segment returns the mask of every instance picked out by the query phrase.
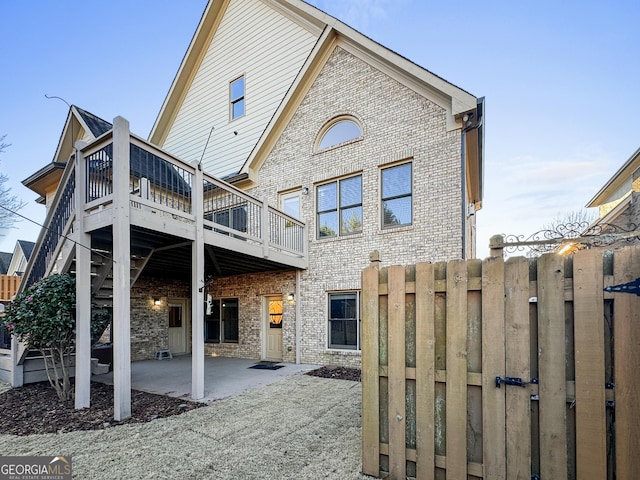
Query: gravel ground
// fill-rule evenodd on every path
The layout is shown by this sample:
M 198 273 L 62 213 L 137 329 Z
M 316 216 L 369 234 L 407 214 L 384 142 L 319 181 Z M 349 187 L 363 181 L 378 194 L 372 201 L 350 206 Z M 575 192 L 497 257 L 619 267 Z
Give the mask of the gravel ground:
M 145 478 L 182 479 L 324 479 L 347 480 L 372 478 L 359 474 L 361 463 L 360 429 L 361 385 L 356 382 L 297 375 L 270 385 L 179 415 L 142 424 L 117 426 L 103 430 L 27 436 L 0 435 L 0 451 L 2 455 L 68 455 L 72 457 L 74 478 L 84 479 Z

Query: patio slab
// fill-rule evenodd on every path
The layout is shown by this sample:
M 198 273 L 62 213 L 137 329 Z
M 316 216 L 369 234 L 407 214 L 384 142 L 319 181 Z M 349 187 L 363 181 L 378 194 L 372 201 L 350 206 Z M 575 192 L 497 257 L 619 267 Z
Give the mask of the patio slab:
M 317 365 L 281 363 L 282 367 L 276 370 L 249 368 L 260 362 L 256 360 L 224 357 L 205 357 L 205 385 L 204 398 L 197 400 L 205 403 L 224 398 L 234 396 L 255 388 L 273 383 L 285 378 L 310 371 L 319 367 Z M 171 359 L 138 361 L 131 364 L 131 378 L 132 388 L 136 390 L 182 398 L 191 399 L 191 356 L 187 355 L 175 356 Z M 113 371 L 105 374 L 92 376 L 92 380 L 113 385 Z

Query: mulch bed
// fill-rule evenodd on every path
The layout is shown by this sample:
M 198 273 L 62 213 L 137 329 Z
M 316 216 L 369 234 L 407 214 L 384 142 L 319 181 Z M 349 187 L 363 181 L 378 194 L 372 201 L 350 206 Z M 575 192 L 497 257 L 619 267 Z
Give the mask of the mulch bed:
M 328 365 L 306 373 L 307 375 L 325 378 L 330 378 L 361 382 L 361 373 L 360 369 L 334 366 Z
M 0 434 L 9 434 L 23 436 L 34 434 L 70 432 L 80 430 L 97 430 L 125 424 L 145 423 L 156 419 L 180 414 L 207 405 L 182 399 L 132 390 L 132 417 L 126 421 L 116 422 L 113 418 L 113 386 L 91 382 L 91 407 L 80 410 L 75 410 L 73 399 L 65 402 L 59 400 L 55 392 L 48 382 L 39 382 L 8 390 L 0 395 Z M 306 373 L 312 376 L 353 381 L 361 381 L 360 369 L 331 366 L 325 366 Z
M 26 435 L 48 433 L 103 429 L 122 424 L 144 423 L 156 419 L 175 415 L 204 406 L 204 403 L 193 402 L 182 399 L 132 390 L 132 417 L 126 421 L 116 422 L 113 418 L 113 386 L 97 383 L 91 383 L 91 407 L 80 410 L 75 410 L 73 399 L 65 402 L 59 400 L 55 392 L 48 382 L 40 382 L 9 390 L 0 395 L 0 434 Z

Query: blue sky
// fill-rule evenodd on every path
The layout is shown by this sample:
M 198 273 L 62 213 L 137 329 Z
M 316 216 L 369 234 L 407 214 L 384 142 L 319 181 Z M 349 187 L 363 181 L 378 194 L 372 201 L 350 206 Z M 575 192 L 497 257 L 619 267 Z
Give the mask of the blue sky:
M 559 1 L 518 2 L 508 1 L 354 0 L 312 0 L 312 4 L 333 15 L 387 47 L 471 93 L 486 98 L 485 194 L 483 209 L 478 212 L 478 256 L 486 256 L 489 236 L 497 233 L 530 234 L 560 215 L 582 208 L 640 145 L 638 121 L 640 98 L 636 86 L 640 77 L 640 48 L 636 31 L 640 7 L 633 1 Z M 3 24 L 0 30 L 1 89 L 0 132 L 11 145 L 0 157 L 0 171 L 9 175 L 13 191 L 30 204 L 21 212 L 36 221 L 44 220 L 44 208 L 33 203 L 36 196 L 19 182 L 52 160 L 68 108 L 60 100 L 46 100 L 45 94 L 59 96 L 106 119 L 125 116 L 136 134 L 147 137 L 206 4 L 206 0 L 179 2 L 167 0 L 112 0 L 105 2 L 66 0 L 55 2 L 24 0 L 3 3 Z M 40 228 L 24 220 L 13 230 L 0 232 L 0 251 L 11 251 L 17 238 L 35 241 Z

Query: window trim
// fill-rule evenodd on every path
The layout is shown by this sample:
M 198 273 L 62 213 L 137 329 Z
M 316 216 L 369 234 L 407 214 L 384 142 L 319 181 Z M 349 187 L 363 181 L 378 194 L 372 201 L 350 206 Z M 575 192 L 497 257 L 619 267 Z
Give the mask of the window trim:
M 379 184 L 380 192 L 379 201 L 381 230 L 385 230 L 410 226 L 413 225 L 414 211 L 414 204 L 413 200 L 414 196 L 414 176 L 413 159 L 409 159 L 397 163 L 384 165 L 379 167 Z M 383 197 L 383 172 L 390 169 L 403 166 L 409 164 L 410 166 L 410 185 L 411 189 L 409 194 L 406 194 L 389 197 Z M 384 212 L 384 202 L 397 199 L 410 197 L 411 203 L 411 218 L 409 223 L 404 223 L 385 225 Z
M 239 119 L 246 115 L 246 78 L 245 73 L 236 77 L 229 82 L 229 120 L 232 121 Z M 233 84 L 242 78 L 243 82 L 243 88 L 242 95 L 236 98 L 234 98 L 232 93 L 233 89 Z M 234 106 L 239 102 L 243 102 L 243 110 L 241 115 L 234 116 Z
M 364 138 L 364 129 L 362 123 L 354 115 L 344 114 L 332 118 L 324 124 L 318 132 L 313 147 L 313 153 L 319 153 L 327 151 L 365 139 Z M 360 131 L 360 136 L 326 147 L 320 148 L 322 141 L 327 133 L 337 124 L 344 121 L 349 121 L 355 124 Z
M 302 187 L 297 187 L 297 188 L 280 192 L 278 194 L 278 202 L 280 210 L 297 219 L 302 220 Z M 298 198 L 298 215 L 297 217 L 286 212 L 285 207 L 285 201 L 294 198 Z
M 205 314 L 204 329 L 205 327 L 204 335 L 205 339 L 205 343 L 214 344 L 240 344 L 240 317 L 239 313 L 240 309 L 239 297 L 212 297 L 210 303 L 211 308 L 209 316 Z M 236 302 L 238 310 L 238 318 L 236 319 L 238 332 L 238 340 L 226 340 L 224 337 L 224 321 L 222 313 L 222 309 L 224 306 L 223 301 L 232 300 Z M 213 317 L 213 306 L 215 301 L 219 301 L 219 319 L 217 320 L 219 324 L 218 331 L 218 339 L 207 340 L 207 323 L 217 321 L 213 319 L 209 320 L 206 317 Z
M 321 240 L 332 238 L 347 237 L 353 235 L 362 234 L 364 225 L 363 192 L 363 172 L 358 172 L 342 177 L 341 177 L 315 185 L 315 210 L 316 232 L 316 239 Z M 341 204 L 341 189 L 340 185 L 342 181 L 351 179 L 356 177 L 360 177 L 360 203 L 347 205 L 343 207 Z M 361 230 L 348 233 L 342 233 L 342 211 L 346 209 L 356 208 L 361 207 Z M 319 187 L 336 183 L 336 208 L 334 209 L 319 211 L 318 192 Z M 336 211 L 338 224 L 336 235 L 327 236 L 320 236 L 320 214 Z
M 333 352 L 337 351 L 354 352 L 361 352 L 361 334 L 362 312 L 362 290 L 336 290 L 334 291 L 327 291 L 326 314 L 326 323 L 327 333 L 326 338 L 327 344 L 327 349 Z M 345 294 L 355 294 L 356 298 L 356 344 L 355 348 L 350 348 L 346 345 L 332 346 L 331 337 L 331 296 L 334 295 L 343 295 Z

